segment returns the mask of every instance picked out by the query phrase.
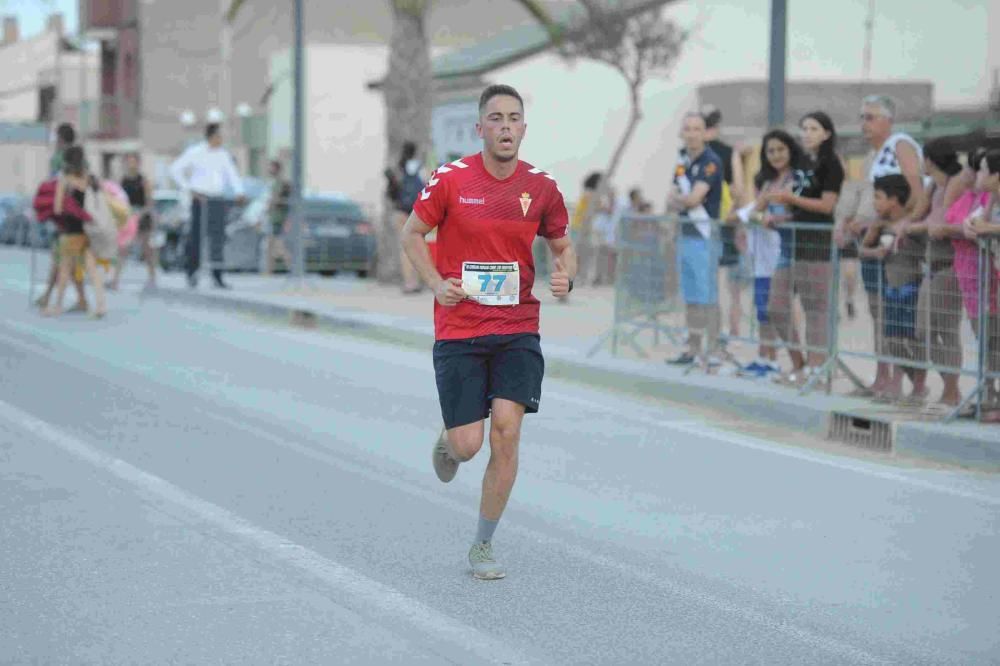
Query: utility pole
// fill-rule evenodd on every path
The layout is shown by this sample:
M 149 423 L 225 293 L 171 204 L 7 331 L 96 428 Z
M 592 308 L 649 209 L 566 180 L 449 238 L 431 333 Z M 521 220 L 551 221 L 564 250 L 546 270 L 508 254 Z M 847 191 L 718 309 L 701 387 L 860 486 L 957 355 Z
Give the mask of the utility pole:
M 303 98 L 303 0 L 294 0 L 294 41 L 293 72 L 293 116 L 292 120 L 293 134 L 291 211 L 292 219 L 293 257 L 292 278 L 301 282 L 304 276 L 304 255 L 302 201 L 303 184 L 302 179 L 304 151 L 303 130 L 304 119 Z
M 779 127 L 783 125 L 785 120 L 786 92 L 786 43 L 787 21 L 787 0 L 772 0 L 771 7 L 771 28 L 768 94 L 768 127 Z
M 875 11 L 875 0 L 869 0 L 868 12 L 865 23 L 865 43 L 863 55 L 863 79 L 866 81 L 870 80 L 871 74 L 873 35 Z

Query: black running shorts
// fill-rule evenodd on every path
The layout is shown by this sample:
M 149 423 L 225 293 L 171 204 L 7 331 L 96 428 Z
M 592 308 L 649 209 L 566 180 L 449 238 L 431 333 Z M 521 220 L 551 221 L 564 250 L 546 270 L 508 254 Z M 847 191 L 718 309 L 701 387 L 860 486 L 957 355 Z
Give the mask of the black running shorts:
M 436 341 L 432 351 L 440 404 L 445 427 L 449 429 L 483 420 L 489 416 L 492 398 L 501 398 L 523 405 L 528 413 L 538 412 L 544 368 L 544 362 L 540 346 L 540 337 L 536 334 L 513 334 L 509 335 L 492 335 L 468 339 Z

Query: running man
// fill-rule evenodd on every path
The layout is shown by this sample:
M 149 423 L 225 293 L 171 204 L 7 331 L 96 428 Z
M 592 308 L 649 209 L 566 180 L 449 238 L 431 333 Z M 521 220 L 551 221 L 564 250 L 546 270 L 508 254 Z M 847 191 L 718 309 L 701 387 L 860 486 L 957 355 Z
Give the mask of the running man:
M 489 580 L 503 578 L 506 571 L 493 557 L 491 540 L 512 490 L 518 468 L 518 449 L 523 416 L 539 410 L 544 365 L 539 336 L 539 300 L 531 293 L 535 275 L 532 246 L 536 234 L 546 238 L 556 265 L 549 279 L 553 297 L 564 297 L 572 290 L 578 262 L 567 234 L 568 217 L 563 198 L 552 176 L 518 159 L 519 146 L 526 132 L 523 99 L 511 86 L 491 85 L 480 96 L 477 132 L 483 141 L 483 151 L 439 167 L 418 197 L 402 234 L 402 246 L 422 279 L 434 290 L 435 341 L 433 356 L 439 398 L 445 428 L 433 450 L 433 466 L 441 482 L 452 481 L 460 463 L 472 459 L 483 445 L 486 417 L 490 417 L 490 457 L 483 481 L 477 534 L 468 555 L 474 577 Z M 437 226 L 437 263 L 433 264 L 424 236 Z

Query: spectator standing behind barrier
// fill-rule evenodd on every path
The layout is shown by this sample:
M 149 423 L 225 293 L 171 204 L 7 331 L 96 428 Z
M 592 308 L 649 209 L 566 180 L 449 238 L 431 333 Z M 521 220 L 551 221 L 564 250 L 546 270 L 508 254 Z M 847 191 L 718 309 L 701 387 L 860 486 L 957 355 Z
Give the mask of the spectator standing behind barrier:
M 269 162 L 269 194 L 267 212 L 267 249 L 264 272 L 265 276 L 274 272 L 275 259 L 281 258 L 287 271 L 291 268 L 292 258 L 285 241 L 288 225 L 288 219 L 290 207 L 291 185 L 282 175 L 282 163 L 276 159 Z
M 984 238 L 990 240 L 990 253 L 984 270 L 988 271 L 987 289 L 988 316 L 986 330 L 987 337 L 985 367 L 988 372 L 994 374 L 1000 373 L 1000 290 L 1000 150 L 989 150 L 982 157 L 975 187 L 982 195 L 980 202 L 964 220 L 963 227 L 967 239 L 978 242 Z M 992 378 L 986 380 L 985 406 L 982 421 L 987 422 L 1000 422 L 1000 379 Z M 978 319 L 974 324 L 974 329 L 978 332 Z
M 886 175 L 903 175 L 910 187 L 909 209 L 913 209 L 923 195 L 921 172 L 922 153 L 920 147 L 913 138 L 903 132 L 893 132 L 893 124 L 896 111 L 894 102 L 886 96 L 874 95 L 863 98 L 861 113 L 862 132 L 873 150 L 865 162 L 865 181 L 861 186 L 856 208 L 847 212 L 843 228 L 836 233 L 842 243 L 855 242 L 864 237 L 868 227 L 879 218 L 874 207 L 874 192 L 872 184 L 876 178 Z M 862 278 L 868 298 L 869 310 L 873 324 L 874 352 L 883 355 L 882 293 L 884 280 L 882 262 L 872 259 L 861 261 Z M 859 389 L 852 394 L 859 396 L 871 396 L 884 392 L 890 381 L 890 363 L 878 360 L 875 380 L 871 386 Z
M 890 380 L 884 390 L 875 396 L 875 402 L 889 403 L 901 401 L 913 405 L 921 404 L 927 399 L 926 370 L 908 365 L 906 361 L 923 361 L 917 330 L 917 304 L 922 276 L 920 264 L 925 253 L 923 241 L 902 234 L 901 230 L 907 223 L 907 207 L 911 194 L 907 179 L 899 173 L 877 177 L 874 182 L 874 206 L 879 219 L 868 228 L 859 253 L 864 258 L 883 262 L 886 281 L 883 296 L 884 307 L 883 316 L 886 354 L 900 360 L 893 364 Z M 914 385 L 911 395 L 904 400 L 902 382 L 905 373 Z
M 948 225 L 945 218 L 948 208 L 969 186 L 961 176 L 962 168 L 952 143 L 946 139 L 938 139 L 926 144 L 924 151 L 924 168 L 929 180 L 926 199 L 914 212 L 914 218 L 920 221 L 902 225 L 901 233 L 906 236 L 929 238 L 926 270 L 928 275 L 920 291 L 917 310 L 920 321 L 918 327 L 921 342 L 925 345 L 923 356 L 937 366 L 945 387 L 938 403 L 950 407 L 960 405 L 959 373 L 953 371 L 962 367 L 962 344 L 960 334 L 962 318 L 962 302 L 960 289 L 954 268 L 954 248 L 951 239 L 964 237 L 961 227 Z
M 205 141 L 189 147 L 169 168 L 170 175 L 180 188 L 191 193 L 191 220 L 187 242 L 187 278 L 189 286 L 193 288 L 197 286 L 197 273 L 200 267 L 202 224 L 205 223 L 211 261 L 216 267 L 211 270 L 215 286 L 222 289 L 229 289 L 222 277 L 223 250 L 225 234 L 225 219 L 228 202 L 224 198 L 229 190 L 236 192 L 238 203 L 244 202 L 244 188 L 231 155 L 222 145 L 223 141 L 220 124 L 210 123 L 205 128 Z
M 594 270 L 595 256 L 593 241 L 593 227 L 594 217 L 599 213 L 599 191 L 603 175 L 599 172 L 591 172 L 584 180 L 581 194 L 574 209 L 570 223 L 570 231 L 571 239 L 577 253 L 578 269 L 576 281 L 582 284 L 589 284 Z
M 805 115 L 800 122 L 802 140 L 807 160 L 804 185 L 798 195 L 787 188 L 768 194 L 768 203 L 790 205 L 794 221 L 817 225 L 829 225 L 831 230 L 797 229 L 793 239 L 790 294 L 797 294 L 806 317 L 806 336 L 808 355 L 805 371 L 807 375 L 815 373 L 825 362 L 827 343 L 830 283 L 833 273 L 830 263 L 833 217 L 845 176 L 843 165 L 836 151 L 836 130 L 830 117 L 821 110 Z
M 407 141 L 403 144 L 398 162 L 384 171 L 387 181 L 387 197 L 392 201 L 393 209 L 392 218 L 397 234 L 400 234 L 405 223 L 412 211 L 416 200 L 424 186 L 425 180 L 421 171 L 421 161 L 418 156 L 416 143 Z M 416 294 L 422 290 L 420 279 L 412 263 L 400 246 L 399 258 L 402 282 L 401 289 L 404 294 Z
M 759 341 L 758 358 L 740 369 L 740 375 L 762 379 L 774 373 L 780 374 L 780 368 L 777 362 L 776 336 L 773 325 L 768 317 L 768 302 L 772 277 L 781 259 L 781 236 L 775 229 L 763 225 L 764 213 L 767 207 L 766 192 L 762 190 L 764 185 L 758 177 L 755 181 L 755 199 L 753 203 L 731 213 L 727 222 L 750 224 L 744 233 L 746 240 L 746 257 L 749 262 L 754 280 L 753 300 L 755 307 Z
M 154 229 L 152 183 L 140 172 L 140 159 L 138 154 L 133 153 L 126 156 L 126 174 L 121 181 L 121 185 L 127 196 L 132 209 L 138 216 L 137 231 L 134 242 L 138 243 L 141 249 L 141 255 L 147 266 L 148 277 L 142 291 L 148 293 L 156 289 L 156 266 L 158 259 L 158 251 L 152 244 L 152 236 Z M 111 282 L 108 287 L 112 291 L 116 291 L 119 286 L 121 274 L 132 244 L 128 243 L 121 247 Z
M 71 123 L 63 123 L 58 126 L 56 133 L 56 149 L 49 161 L 49 178 L 57 178 L 61 176 L 65 150 L 75 145 L 76 133 Z M 35 302 L 36 306 L 43 310 L 47 308 L 52 294 L 55 288 L 60 265 L 59 244 L 58 236 L 60 232 L 59 225 L 55 225 L 55 236 L 52 240 L 50 269 L 45 291 Z M 87 312 L 88 308 L 82 277 L 82 266 L 76 266 L 70 275 L 79 299 L 70 312 Z
M 741 158 L 732 146 L 720 140 L 722 116 L 721 111 L 712 105 L 707 105 L 700 109 L 706 123 L 706 144 L 722 160 L 723 170 L 723 181 L 720 205 L 720 219 L 726 219 L 732 211 L 744 204 L 744 172 Z M 724 269 L 729 293 L 728 321 L 729 335 L 738 338 L 742 311 L 742 293 L 752 280 L 749 263 L 739 250 L 746 245 L 745 233 L 742 227 L 721 226 L 719 231 L 722 247 L 720 266 Z
M 765 297 L 755 290 L 755 302 L 766 303 L 769 334 L 785 342 L 792 364 L 792 371 L 786 376 L 775 375 L 775 379 L 798 383 L 803 377 L 804 357 L 800 348 L 801 342 L 793 311 L 794 297 L 792 281 L 792 259 L 794 234 L 785 224 L 793 220 L 792 209 L 778 194 L 784 192 L 799 193 L 805 185 L 806 174 L 802 169 L 805 159 L 802 149 L 790 134 L 779 128 L 765 134 L 761 146 L 761 169 L 754 180 L 760 194 L 754 210 L 762 215 L 761 220 L 765 227 L 777 230 L 779 237 L 779 255 Z
M 709 367 L 719 365 L 720 361 L 712 355 L 719 343 L 720 315 L 718 300 L 718 261 L 721 251 L 720 244 L 713 221 L 719 220 L 722 184 L 722 161 L 705 143 L 705 121 L 700 113 L 690 112 L 684 115 L 681 137 L 685 145 L 675 171 L 672 192 L 668 200 L 668 210 L 681 214 L 678 250 L 681 288 L 686 305 L 686 324 L 688 331 L 688 350 L 667 362 L 674 365 L 692 365 L 702 353 L 702 337 L 705 330 L 708 334 L 706 363 Z
M 630 198 L 624 195 L 618 195 L 614 187 L 608 187 L 601 203 L 600 212 L 594 217 L 593 232 L 596 251 L 594 285 L 614 285 L 617 257 L 616 241 L 622 217 L 635 212 Z

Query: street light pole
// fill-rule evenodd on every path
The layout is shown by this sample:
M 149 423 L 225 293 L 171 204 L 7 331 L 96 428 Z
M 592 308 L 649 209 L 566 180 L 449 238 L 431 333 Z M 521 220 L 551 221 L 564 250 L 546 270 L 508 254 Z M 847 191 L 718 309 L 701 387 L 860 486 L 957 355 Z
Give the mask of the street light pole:
M 786 43 L 787 21 L 787 0 L 771 0 L 771 28 L 768 95 L 768 127 L 778 127 L 784 124 L 785 119 L 786 95 Z
M 304 143 L 303 138 L 304 111 L 303 106 L 303 0 L 294 0 L 294 42 L 293 85 L 293 134 L 291 206 L 293 247 L 293 258 L 292 275 L 294 279 L 301 281 L 304 276 L 304 246 L 303 237 L 302 200 L 303 184 L 302 180 Z

